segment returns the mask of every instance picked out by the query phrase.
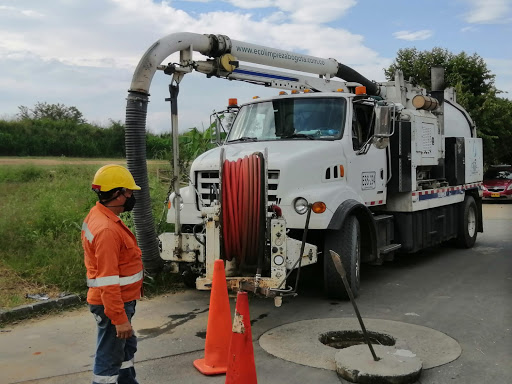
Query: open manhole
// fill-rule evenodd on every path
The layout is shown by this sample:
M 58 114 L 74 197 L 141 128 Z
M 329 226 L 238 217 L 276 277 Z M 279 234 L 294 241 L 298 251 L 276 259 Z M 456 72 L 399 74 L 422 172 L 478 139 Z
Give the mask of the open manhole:
M 337 349 L 344 349 L 355 345 L 366 344 L 366 340 L 362 331 L 347 330 L 345 331 L 332 331 L 321 334 L 319 340 L 324 345 Z M 367 333 L 371 343 L 377 345 L 394 346 L 396 341 L 393 337 L 382 333 L 367 331 Z

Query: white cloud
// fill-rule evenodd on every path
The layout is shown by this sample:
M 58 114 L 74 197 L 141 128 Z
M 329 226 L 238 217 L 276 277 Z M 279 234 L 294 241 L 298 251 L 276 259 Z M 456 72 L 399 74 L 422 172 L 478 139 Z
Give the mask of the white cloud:
M 465 20 L 469 23 L 483 24 L 504 23 L 508 23 L 512 22 L 511 7 L 511 0 L 466 0 L 471 8 L 465 15 Z
M 0 55 L 22 55 L 26 53 L 37 55 L 46 60 L 55 60 L 72 65 L 127 68 L 135 66 L 142 55 L 152 42 L 170 33 L 186 31 L 201 33 L 227 34 L 233 39 L 281 48 L 297 50 L 317 56 L 336 57 L 340 52 L 347 51 L 347 57 L 363 54 L 375 58 L 377 54 L 364 46 L 362 36 L 349 33 L 345 30 L 322 26 L 319 22 L 308 24 L 291 21 L 284 22 L 286 15 L 297 12 L 294 17 L 301 18 L 299 8 L 304 9 L 318 8 L 323 13 L 336 14 L 355 4 L 354 0 L 330 0 L 314 7 L 307 1 L 271 0 L 281 11 L 262 21 L 254 20 L 250 13 L 234 12 L 215 12 L 203 13 L 195 17 L 164 2 L 156 3 L 151 0 L 91 0 L 87 2 L 68 2 L 27 0 L 26 4 L 32 4 L 35 11 L 48 10 L 46 19 L 37 23 L 25 23 L 22 27 L 0 16 Z M 267 4 L 268 0 L 263 0 L 255 3 Z M 331 6 L 331 12 L 326 11 Z
M 45 16 L 41 13 L 30 9 L 22 9 L 12 6 L 10 6 L 0 5 L 0 12 L 2 12 L 10 14 L 10 16 L 24 16 L 30 18 L 40 18 Z
M 275 5 L 276 1 L 272 0 L 228 0 L 228 2 L 237 7 L 247 9 L 260 8 L 264 8 L 271 7 Z
M 291 19 L 294 21 L 299 23 L 304 22 L 317 24 L 335 20 L 341 17 L 351 8 L 357 4 L 356 0 L 324 0 L 320 1 L 302 0 L 276 0 L 277 7 L 283 11 L 291 13 Z
M 245 9 L 262 8 L 276 8 L 283 12 L 287 13 L 291 21 L 298 22 L 314 23 L 316 24 L 329 22 L 337 19 L 344 15 L 348 10 L 357 4 L 357 0 L 325 0 L 315 2 L 310 0 L 227 0 L 228 2 L 237 7 Z
M 466 26 L 468 27 L 464 27 L 459 30 L 464 33 L 467 32 L 472 32 L 478 30 L 475 27 L 471 26 Z
M 425 40 L 429 38 L 433 35 L 433 31 L 429 30 L 421 30 L 414 32 L 410 31 L 407 31 L 403 30 L 405 31 L 398 31 L 394 33 L 393 34 L 394 37 L 401 40 L 414 41 L 421 40 Z

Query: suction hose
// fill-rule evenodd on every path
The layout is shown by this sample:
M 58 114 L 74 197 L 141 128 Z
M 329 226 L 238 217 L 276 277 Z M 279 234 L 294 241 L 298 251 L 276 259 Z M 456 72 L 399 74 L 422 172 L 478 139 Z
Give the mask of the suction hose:
M 163 266 L 163 261 L 160 256 L 159 244 L 155 229 L 150 199 L 146 160 L 146 119 L 150 85 L 158 66 L 169 56 L 175 52 L 192 48 L 204 54 L 209 54 L 212 46 L 222 49 L 222 44 L 212 44 L 213 38 L 210 36 L 184 32 L 169 35 L 159 40 L 149 47 L 139 62 L 133 76 L 127 100 L 125 128 L 125 137 L 127 164 L 141 190 L 135 192 L 137 203 L 134 209 L 134 219 L 137 239 L 142 252 L 142 258 L 145 270 L 150 274 L 157 274 Z
M 338 63 L 338 71 L 335 76 L 350 82 L 356 82 L 361 84 L 366 87 L 367 93 L 369 95 L 375 95 L 373 96 L 379 95 L 380 92 L 379 87 L 376 83 L 371 81 L 353 69 L 343 64 Z
M 134 208 L 134 219 L 138 244 L 142 251 L 142 257 L 144 268 L 150 275 L 158 272 L 163 267 L 163 261 L 160 257 L 158 242 L 152 212 L 147 173 L 146 152 L 146 133 L 145 129 L 148 100 L 148 95 L 136 92 L 130 92 L 127 98 L 125 129 L 125 140 L 127 163 L 129 169 L 137 183 L 141 187 L 141 191 L 134 191 L 137 202 Z

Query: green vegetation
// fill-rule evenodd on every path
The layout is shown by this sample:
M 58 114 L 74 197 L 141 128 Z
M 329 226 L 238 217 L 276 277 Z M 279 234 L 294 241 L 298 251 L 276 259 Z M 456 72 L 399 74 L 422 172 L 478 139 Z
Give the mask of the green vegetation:
M 96 196 L 90 189 L 91 180 L 99 164 L 87 164 L 87 158 L 103 158 L 102 165 L 111 162 L 108 158 L 125 158 L 124 142 L 125 126 L 112 120 L 107 128 L 89 124 L 78 109 L 60 104 L 37 103 L 32 109 L 21 105 L 17 119 L 9 121 L 0 121 L 0 156 L 59 156 L 51 161 L 58 165 L 3 165 L 0 169 L 0 281 L 0 307 L 9 307 L 29 302 L 25 298 L 26 293 L 48 293 L 71 292 L 84 295 L 86 291 L 83 255 L 80 238 L 81 224 L 89 209 L 95 204 Z M 148 165 L 153 213 L 158 232 L 173 230 L 171 225 L 165 223 L 166 209 L 163 204 L 168 193 L 171 172 L 172 144 L 171 134 L 158 135 L 146 133 L 147 159 L 165 160 L 158 163 L 153 162 Z M 211 141 L 214 125 L 202 133 L 194 127 L 178 137 L 183 181 L 188 177 L 188 166 L 195 157 L 214 146 Z M 146 293 L 159 293 L 176 287 L 176 275 L 162 274 L 152 279 L 145 279 Z M 123 219 L 133 231 L 133 220 L 128 212 Z M 164 174 L 169 177 L 163 183 L 158 176 Z
M 20 305 L 25 302 L 24 293 L 72 292 L 82 295 L 86 293 L 85 274 L 80 236 L 82 220 L 97 200 L 96 196 L 90 189 L 91 180 L 99 164 L 81 164 L 77 161 L 76 164 L 62 164 L 54 166 L 38 165 L 3 165 L 0 170 L 0 259 L 0 307 Z M 164 162 L 149 162 L 148 167 L 154 218 L 160 219 L 169 184 L 157 179 L 157 169 L 170 171 L 169 165 Z M 148 282 L 150 291 L 159 292 L 169 288 L 169 276 L 161 276 L 155 281 Z M 125 222 L 132 226 L 132 218 L 124 216 Z
M 125 156 L 124 143 L 124 126 L 118 122 L 111 121 L 110 126 L 105 128 L 85 123 L 76 122 L 71 120 L 53 120 L 43 118 L 39 119 L 24 119 L 12 121 L 0 121 L 0 155 L 5 156 L 56 156 L 79 157 L 121 157 Z M 152 146 L 148 147 L 148 158 L 158 158 L 155 149 L 170 148 L 170 140 L 156 135 L 147 134 L 151 137 Z M 154 142 L 159 141 L 157 146 Z
M 386 77 L 390 80 L 394 79 L 394 74 L 397 69 L 403 70 L 405 79 L 413 78 L 416 83 L 427 89 L 431 89 L 430 67 L 439 66 L 445 68 L 445 83 L 447 87 L 452 86 L 457 90 L 457 102 L 463 106 L 469 113 L 476 125 L 478 136 L 483 139 L 484 153 L 484 163 L 488 165 L 512 162 L 512 101 L 508 99 L 499 97 L 500 92 L 494 85 L 495 75 L 491 73 L 483 59 L 477 53 L 470 56 L 464 52 L 454 54 L 445 49 L 439 48 L 434 48 L 430 51 L 419 51 L 415 48 L 407 48 L 398 50 L 396 59 L 385 71 Z
M 98 158 L 120 158 L 125 157 L 125 126 L 120 122 L 111 120 L 107 128 L 87 123 L 82 114 L 76 107 L 69 107 L 59 104 L 38 103 L 31 109 L 21 105 L 17 119 L 9 121 L 0 120 L 0 156 L 56 156 Z M 214 128 L 214 124 L 202 133 L 195 127 L 180 135 L 180 157 L 185 168 L 196 157 L 201 153 L 213 147 L 211 140 Z M 146 154 L 148 159 L 172 160 L 172 140 L 170 134 L 154 134 L 147 132 L 146 137 Z

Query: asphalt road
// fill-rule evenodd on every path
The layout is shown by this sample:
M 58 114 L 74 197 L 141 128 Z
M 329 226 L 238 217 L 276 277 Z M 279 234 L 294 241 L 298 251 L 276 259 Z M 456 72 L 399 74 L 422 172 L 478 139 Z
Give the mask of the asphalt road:
M 479 235 L 474 249 L 462 250 L 444 246 L 428 250 L 412 256 L 405 256 L 381 266 L 366 266 L 362 271 L 362 288 L 357 302 L 363 318 L 392 320 L 428 327 L 444 333 L 457 340 L 463 351 L 457 360 L 422 372 L 419 384 L 466 384 L 479 383 L 507 384 L 512 382 L 512 204 L 484 204 L 484 233 Z M 86 307 L 71 312 L 23 322 L 0 330 L 0 383 L 17 383 L 58 384 L 72 382 L 79 384 L 90 383 L 95 337 L 95 322 Z M 209 293 L 191 291 L 139 301 L 134 325 L 140 340 L 136 366 L 140 383 L 224 383 L 226 376 L 208 377 L 199 374 L 192 365 L 193 360 L 203 356 Z M 342 383 L 334 371 L 308 367 L 276 358 L 261 348 L 257 339 L 265 332 L 281 325 L 302 320 L 332 318 L 346 319 L 355 317 L 350 303 L 323 299 L 320 283 L 314 279 L 314 271 L 305 271 L 300 296 L 285 300 L 281 308 L 275 308 L 271 300 L 251 298 L 250 306 L 257 373 L 259 383 Z M 234 310 L 234 298 L 230 307 Z

